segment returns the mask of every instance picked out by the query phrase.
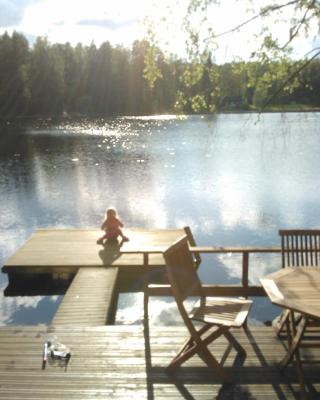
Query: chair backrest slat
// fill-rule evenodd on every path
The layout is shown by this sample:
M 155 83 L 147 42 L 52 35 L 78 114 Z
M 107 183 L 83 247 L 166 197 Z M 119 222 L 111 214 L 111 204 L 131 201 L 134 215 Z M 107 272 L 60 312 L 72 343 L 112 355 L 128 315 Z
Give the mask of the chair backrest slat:
M 175 297 L 176 297 L 177 302 L 182 302 L 189 296 L 195 295 L 199 296 L 201 291 L 201 282 L 198 277 L 193 257 L 189 250 L 187 236 L 184 236 L 178 240 L 164 252 L 164 258 L 166 262 L 168 277 L 170 283 Z
M 315 264 L 318 265 L 319 261 L 319 257 L 318 259 L 319 253 L 319 249 L 318 242 L 319 244 L 319 239 L 318 237 L 314 237 L 314 242 L 315 258 Z
M 187 236 L 189 245 L 192 246 L 196 247 L 197 245 L 191 230 L 189 226 L 185 226 L 184 229 L 185 232 Z M 201 262 L 201 257 L 200 253 L 195 253 L 193 256 L 195 264 L 197 270 Z
M 282 267 L 295 266 L 316 266 L 320 261 L 320 230 L 304 230 L 279 230 L 279 234 L 281 238 L 282 262 Z

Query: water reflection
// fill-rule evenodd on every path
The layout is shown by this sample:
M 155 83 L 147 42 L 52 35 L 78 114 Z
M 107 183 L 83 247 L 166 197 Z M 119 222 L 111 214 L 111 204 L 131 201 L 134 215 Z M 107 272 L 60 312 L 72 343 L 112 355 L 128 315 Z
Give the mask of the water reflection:
M 4 290 L 7 285 L 6 280 L 0 284 L 0 299 L 1 303 L 0 312 L 0 325 L 25 325 L 42 323 L 46 324 L 50 322 L 56 310 L 62 299 L 62 296 L 37 296 L 15 297 L 3 297 Z
M 148 314 L 149 318 L 148 321 L 150 326 L 154 325 L 158 326 L 179 325 L 184 324 L 178 310 L 176 304 L 172 298 L 154 297 L 149 298 Z M 120 325 L 125 324 L 143 324 L 143 295 L 139 293 L 129 295 L 120 295 L 116 318 L 116 323 Z M 254 298 L 253 306 L 249 315 L 249 325 L 262 325 L 264 321 L 270 321 L 281 312 L 278 307 L 271 305 L 268 298 Z M 195 302 L 190 301 L 186 306 L 191 309 Z
M 127 227 L 160 228 L 191 227 L 199 245 L 246 245 L 273 246 L 279 243 L 277 231 L 280 227 L 319 227 L 319 210 L 320 182 L 317 175 L 320 166 L 319 113 L 299 114 L 263 114 L 257 124 L 257 115 L 221 115 L 217 117 L 190 117 L 182 119 L 171 116 L 120 118 L 107 120 L 72 122 L 56 126 L 42 124 L 23 131 L 13 130 L 0 132 L 0 263 L 4 262 L 38 227 L 99 227 L 106 207 L 113 204 L 118 210 Z M 200 269 L 201 278 L 206 282 L 221 283 L 238 281 L 241 273 L 241 261 L 227 255 L 210 259 L 205 257 Z M 32 307 L 28 298 L 11 299 L 3 298 L 1 324 L 23 321 L 26 308 L 40 314 L 39 309 L 58 304 L 59 298 L 35 299 Z M 258 282 L 259 277 L 270 271 L 279 261 L 266 258 L 250 262 L 252 282 Z M 257 302 L 259 309 L 253 317 L 269 314 L 268 305 Z M 1 273 L 0 284 L 3 289 L 6 285 L 6 276 Z M 39 321 L 45 323 L 51 319 L 42 316 Z

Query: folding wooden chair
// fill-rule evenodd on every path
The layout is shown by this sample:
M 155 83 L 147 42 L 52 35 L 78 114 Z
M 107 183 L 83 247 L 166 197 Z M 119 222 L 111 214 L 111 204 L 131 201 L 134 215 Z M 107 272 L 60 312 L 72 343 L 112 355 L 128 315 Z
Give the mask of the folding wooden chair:
M 153 283 L 155 282 L 151 282 L 150 275 L 150 271 L 146 271 L 144 279 L 145 279 L 144 286 L 144 320 L 149 319 L 149 297 L 153 295 L 154 291 L 154 287 L 158 285 Z M 197 245 L 190 227 L 186 225 L 183 229 L 186 236 L 188 240 L 188 244 L 191 246 L 196 247 Z M 199 253 L 195 253 L 193 256 L 196 268 L 197 270 L 201 262 L 201 256 Z M 161 284 L 168 284 L 167 279 L 167 275 L 161 271 L 161 275 L 157 273 L 157 281 L 161 276 Z
M 247 318 L 252 301 L 248 300 L 222 297 L 207 297 L 202 294 L 202 286 L 196 271 L 194 259 L 189 250 L 187 236 L 183 236 L 164 252 L 164 257 L 166 262 L 168 277 L 179 311 L 190 334 L 190 338 L 186 342 L 176 356 L 168 366 L 168 370 L 172 371 L 197 353 L 198 353 L 208 366 L 212 368 L 225 381 L 230 381 L 230 378 L 222 366 L 208 349 L 209 344 L 222 335 L 228 340 L 231 346 L 235 348 L 238 352 L 245 354 L 245 350 L 230 332 L 230 328 L 237 328 L 242 327 Z M 187 298 L 193 296 L 199 296 L 200 298 L 189 313 L 185 306 Z
M 309 230 L 295 229 L 293 230 L 279 230 L 279 234 L 281 239 L 282 268 L 290 267 L 309 266 L 316 266 L 320 265 L 320 230 Z M 290 310 L 284 310 L 274 322 L 273 325 L 278 335 L 278 336 L 286 330 L 286 327 L 289 320 Z M 295 313 L 295 319 L 299 319 L 299 314 Z

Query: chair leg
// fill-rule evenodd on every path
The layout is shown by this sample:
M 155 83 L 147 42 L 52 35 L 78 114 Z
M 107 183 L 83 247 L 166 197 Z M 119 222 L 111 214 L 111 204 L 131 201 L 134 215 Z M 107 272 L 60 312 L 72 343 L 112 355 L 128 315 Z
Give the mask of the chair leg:
M 193 338 L 193 336 L 190 337 L 179 352 L 174 358 L 168 366 L 166 371 L 171 372 L 197 353 L 202 357 L 205 362 L 209 367 L 213 368 L 223 381 L 229 382 L 230 378 L 223 368 L 220 364 L 207 348 L 208 345 L 217 338 L 226 333 L 224 332 L 230 328 L 223 326 L 216 329 L 213 333 L 209 335 L 203 340 L 200 338 L 199 332 L 203 333 L 211 327 L 207 325 L 203 327 L 196 333 L 197 337 Z
M 235 349 L 238 353 L 240 353 L 245 354 L 246 352 L 244 348 L 243 348 L 239 342 L 232 333 L 229 330 L 225 332 L 224 335 L 226 338 Z
M 199 345 L 194 343 L 192 347 L 188 348 L 184 353 L 178 355 L 174 358 L 166 369 L 170 373 L 190 358 L 196 353 L 200 353 L 201 357 L 207 365 L 207 366 L 211 368 L 219 375 L 222 380 L 226 382 L 230 382 L 231 380 L 229 376 L 224 369 L 216 359 L 210 352 L 204 344 Z
M 195 343 L 195 342 L 192 336 L 190 336 L 190 338 L 185 341 L 183 345 L 180 349 L 175 357 L 175 359 L 179 358 L 181 354 L 185 353 L 185 352 L 192 347 Z M 199 336 L 200 336 L 211 328 L 211 325 L 205 325 L 197 332 Z
M 171 368 L 172 364 L 173 366 L 174 361 L 180 359 L 180 356 L 187 352 L 191 347 L 195 345 L 194 341 L 192 337 L 191 337 L 185 341 L 183 345 L 178 352 L 174 358 L 169 365 L 168 368 Z
M 201 346 L 201 350 L 200 348 L 201 355 L 204 360 L 208 366 L 212 368 L 220 377 L 224 382 L 230 382 L 232 381 L 230 377 L 225 370 L 212 354 L 208 349 L 206 346 Z

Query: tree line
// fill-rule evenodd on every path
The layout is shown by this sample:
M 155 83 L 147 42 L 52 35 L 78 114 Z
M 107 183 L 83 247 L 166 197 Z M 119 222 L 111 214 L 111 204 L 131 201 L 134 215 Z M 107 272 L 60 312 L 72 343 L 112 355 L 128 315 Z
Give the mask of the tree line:
M 265 105 L 272 106 L 299 104 L 315 107 L 320 107 L 320 59 L 314 59 L 297 74 L 299 63 L 285 59 L 281 61 L 257 62 L 235 62 L 218 65 L 214 63 L 214 54 L 204 53 L 195 61 L 191 62 L 167 55 L 146 40 L 135 41 L 130 49 L 119 46 L 112 46 L 107 40 L 98 47 L 92 43 L 89 47 L 79 44 L 74 47 L 69 44 L 51 44 L 44 38 L 38 37 L 32 48 L 22 34 L 15 32 L 10 35 L 6 33 L 0 36 L 0 118 L 29 117 L 49 117 L 65 115 L 76 116 L 101 117 L 120 115 L 145 115 L 163 113 L 201 113 L 225 110 L 244 110 L 259 109 Z

